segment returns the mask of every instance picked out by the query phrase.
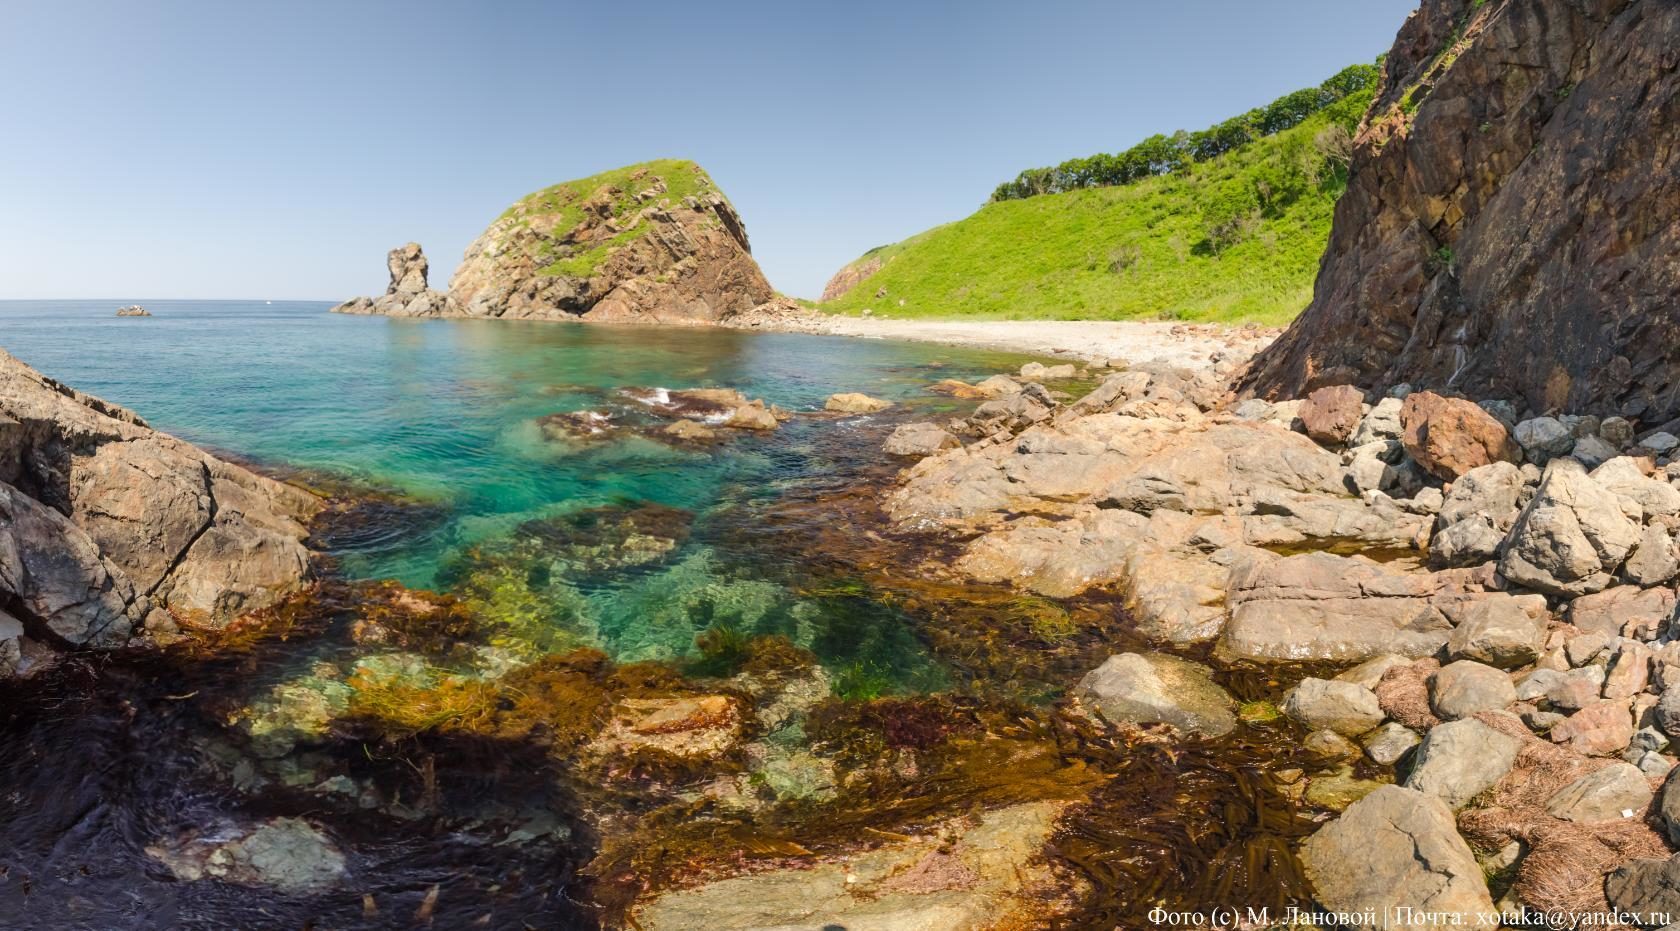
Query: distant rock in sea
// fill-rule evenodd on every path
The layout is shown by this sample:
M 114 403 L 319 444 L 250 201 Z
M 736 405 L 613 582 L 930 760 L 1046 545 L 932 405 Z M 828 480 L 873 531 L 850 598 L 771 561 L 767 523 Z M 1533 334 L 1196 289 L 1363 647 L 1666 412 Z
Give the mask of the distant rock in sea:
M 448 295 L 428 287 L 429 264 L 419 243 L 411 242 L 388 252 L 387 263 L 390 279 L 387 291 L 380 298 L 357 297 L 331 308 L 334 313 L 379 314 L 398 316 L 432 317 L 448 315 L 453 309 Z
M 116 316 L 123 317 L 148 317 L 153 315 L 140 305 L 129 305 L 119 308 L 116 312 Z
M 425 260 L 414 243 L 390 254 L 391 285 L 380 299 L 359 298 L 333 308 L 336 312 L 421 316 L 456 316 L 695 324 L 711 323 L 769 302 L 775 294 L 751 255 L 747 235 L 739 215 L 701 167 L 687 160 L 663 160 L 634 165 L 550 187 L 525 197 L 502 214 L 469 246 L 446 295 L 425 288 Z

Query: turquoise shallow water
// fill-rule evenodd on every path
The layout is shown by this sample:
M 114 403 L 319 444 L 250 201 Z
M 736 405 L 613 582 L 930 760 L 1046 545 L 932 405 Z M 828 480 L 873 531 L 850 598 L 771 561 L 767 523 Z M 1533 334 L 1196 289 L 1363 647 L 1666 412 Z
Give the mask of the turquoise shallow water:
M 778 553 L 732 551 L 707 520 L 723 508 L 773 496 L 789 485 L 846 469 L 845 436 L 880 428 L 878 421 L 801 418 L 768 436 L 741 435 L 712 451 L 682 450 L 635 435 L 581 446 L 544 439 L 536 419 L 559 411 L 598 410 L 634 417 L 638 405 L 621 393 L 625 388 L 726 386 L 796 411 L 815 411 L 830 392 L 860 390 L 933 415 L 951 402 L 926 393 L 927 382 L 944 377 L 970 379 L 1017 367 L 1024 357 L 923 344 L 715 330 L 606 328 L 559 323 L 401 320 L 328 314 L 326 303 L 141 301 L 155 317 L 115 318 L 116 301 L 0 302 L 0 345 L 55 378 L 135 410 L 156 427 L 261 464 L 324 471 L 430 502 L 429 517 L 339 553 L 346 574 L 447 590 L 463 582 L 462 560 L 477 547 L 504 541 L 522 525 L 585 509 L 658 503 L 692 515 L 682 544 L 656 561 L 580 578 L 554 579 L 525 552 L 517 592 L 496 591 L 525 604 L 520 610 L 625 659 L 664 658 L 690 648 L 695 630 L 721 625 L 789 635 L 843 663 L 855 662 L 861 649 L 894 668 L 893 678 L 923 679 L 916 645 L 885 609 L 848 600 L 798 600 L 762 577 Z

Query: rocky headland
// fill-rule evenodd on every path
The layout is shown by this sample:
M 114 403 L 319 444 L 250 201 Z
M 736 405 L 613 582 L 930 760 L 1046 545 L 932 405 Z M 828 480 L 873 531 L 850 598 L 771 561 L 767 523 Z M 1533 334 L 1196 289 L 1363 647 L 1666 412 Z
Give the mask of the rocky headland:
M 1533 409 L 1622 415 L 1658 425 L 1680 415 L 1680 335 L 1671 318 L 1679 286 L 1680 157 L 1671 141 L 1680 110 L 1680 75 L 1673 56 L 1680 41 L 1680 7 L 1650 0 L 1499 2 L 1428 0 L 1405 23 L 1384 63 L 1383 83 L 1354 145 L 1348 190 L 1340 200 L 1310 307 L 1244 379 L 1244 389 L 1269 397 L 1299 396 L 1320 386 L 1348 382 L 1379 391 L 1400 383 L 1520 400 Z
M 753 259 L 743 221 L 725 196 L 700 166 L 684 160 L 664 160 L 640 164 L 553 186 L 527 196 L 506 210 L 469 246 L 445 294 L 426 289 L 426 261 L 415 243 L 392 252 L 389 260 L 391 284 L 380 299 L 358 298 L 335 307 L 334 311 L 418 317 L 458 316 L 515 319 L 546 319 L 620 323 L 709 324 L 771 300 L 774 292 Z
M 0 351 L 0 673 L 24 674 L 68 649 L 116 649 L 141 636 L 173 635 L 181 626 L 216 627 L 273 604 L 304 586 L 309 573 L 305 524 L 320 506 L 312 494 L 255 474 L 151 428 L 131 412 L 64 386 Z

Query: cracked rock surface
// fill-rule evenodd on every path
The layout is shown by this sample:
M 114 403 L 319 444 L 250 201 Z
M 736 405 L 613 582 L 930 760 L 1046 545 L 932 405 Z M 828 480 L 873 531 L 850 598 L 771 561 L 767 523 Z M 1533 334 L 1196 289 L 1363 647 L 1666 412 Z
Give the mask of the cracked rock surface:
M 267 606 L 300 587 L 308 574 L 305 522 L 320 507 L 313 495 L 221 460 L 177 438 L 154 431 L 132 412 L 66 387 L 0 351 L 0 610 L 11 616 L 17 634 L 0 653 L 0 673 L 14 674 L 25 656 L 56 648 L 121 646 L 143 625 L 222 625 L 247 612 Z

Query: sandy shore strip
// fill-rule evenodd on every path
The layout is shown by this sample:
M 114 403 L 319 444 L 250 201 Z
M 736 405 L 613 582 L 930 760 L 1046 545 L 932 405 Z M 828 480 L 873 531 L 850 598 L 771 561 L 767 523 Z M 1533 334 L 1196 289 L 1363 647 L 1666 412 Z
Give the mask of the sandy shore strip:
M 1178 323 L 1162 321 L 1004 321 L 908 320 L 842 316 L 806 311 L 796 313 L 748 314 L 726 324 L 739 328 L 934 342 L 1071 358 L 1087 362 L 1120 361 L 1132 366 L 1155 363 L 1194 368 L 1210 367 L 1221 362 L 1242 362 L 1272 342 L 1282 330 L 1268 327 Z

